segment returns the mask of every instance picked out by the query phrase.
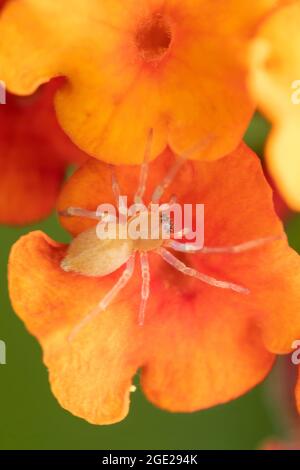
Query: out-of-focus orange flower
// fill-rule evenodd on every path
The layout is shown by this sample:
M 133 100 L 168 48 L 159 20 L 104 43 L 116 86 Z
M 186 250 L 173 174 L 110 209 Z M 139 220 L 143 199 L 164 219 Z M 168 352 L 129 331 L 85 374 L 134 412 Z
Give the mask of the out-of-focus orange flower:
M 299 368 L 298 375 L 298 379 L 296 389 L 296 402 L 299 413 L 300 413 L 300 366 Z
M 299 137 L 300 121 L 300 62 L 299 58 L 300 42 L 300 2 L 293 2 L 272 15 L 263 23 L 257 37 L 253 42 L 250 52 L 250 58 L 252 69 L 250 76 L 250 85 L 254 99 L 258 101 L 260 107 L 267 117 L 273 123 L 273 127 L 266 150 L 267 161 L 270 173 L 276 182 L 282 194 L 292 209 L 300 211 L 300 141 Z
M 158 406 L 174 412 L 192 412 L 234 399 L 261 382 L 272 367 L 275 355 L 289 353 L 293 342 L 300 333 L 300 263 L 298 255 L 288 247 L 281 224 L 274 211 L 271 191 L 264 178 L 258 159 L 243 143 L 234 153 L 216 162 L 186 162 L 161 201 L 167 202 L 174 193 L 180 203 L 205 203 L 205 246 L 229 246 L 270 236 L 278 238 L 252 250 L 234 254 L 184 254 L 181 259 L 200 272 L 250 288 L 250 294 L 246 295 L 210 286 L 176 271 L 155 254 L 150 257 L 151 271 L 151 293 L 143 328 L 137 324 L 141 291 L 140 276 L 137 272 L 126 287 L 109 307 L 81 329 L 70 343 L 69 338 L 74 328 L 100 301 L 120 276 L 119 271 L 104 277 L 85 276 L 63 271 L 60 264 L 66 255 L 67 246 L 55 242 L 39 231 L 21 238 L 13 247 L 9 264 L 10 293 L 14 309 L 43 347 L 45 363 L 49 369 L 52 390 L 63 407 L 92 423 L 105 424 L 117 422 L 127 416 L 133 375 L 141 368 L 141 385 L 148 399 Z M 114 203 L 109 166 L 91 158 L 69 180 L 61 195 L 59 208 L 79 207 L 94 211 L 100 203 Z M 128 195 L 130 205 L 138 182 L 139 167 L 116 167 L 122 195 Z M 149 200 L 155 186 L 162 178 L 174 157 L 169 153 L 165 153 L 152 164 L 145 200 Z M 62 218 L 62 223 L 74 237 L 96 223 L 83 218 Z
M 7 224 L 22 224 L 34 222 L 48 215 L 55 206 L 57 198 L 64 176 L 67 165 L 73 163 L 81 163 L 86 159 L 86 155 L 73 144 L 61 129 L 56 120 L 53 102 L 53 97 L 58 84 L 54 82 L 43 87 L 30 97 L 23 98 L 12 95 L 7 95 L 7 104 L 0 105 L 0 161 L 1 165 L 0 180 L 1 191 L 0 206 L 0 223 Z
M 2 77 L 12 92 L 23 95 L 30 94 L 42 83 L 57 75 L 63 75 L 68 79 L 56 96 L 56 108 L 60 124 L 76 143 L 91 155 L 113 163 L 141 163 L 148 129 L 154 129 L 153 157 L 157 156 L 168 144 L 177 154 L 202 142 L 192 158 L 211 160 L 227 155 L 238 145 L 252 115 L 254 107 L 247 90 L 244 57 L 245 46 L 259 23 L 269 12 L 285 0 L 253 0 L 248 4 L 239 0 L 198 1 L 190 0 L 112 0 L 108 1 L 88 0 L 20 0 L 9 2 L 2 15 L 0 27 L 1 42 L 0 51 L 0 66 Z
M 269 441 L 264 444 L 262 448 L 262 450 L 268 450 L 273 451 L 278 450 L 282 451 L 283 450 L 289 451 L 294 450 L 300 450 L 300 442 L 295 441 L 286 441 L 272 440 L 274 441 Z

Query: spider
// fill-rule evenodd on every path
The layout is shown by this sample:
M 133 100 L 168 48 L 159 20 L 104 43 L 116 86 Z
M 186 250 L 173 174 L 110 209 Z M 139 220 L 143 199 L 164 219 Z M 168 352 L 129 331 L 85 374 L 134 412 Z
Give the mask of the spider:
M 70 339 L 74 338 L 81 329 L 101 312 L 106 310 L 120 292 L 127 284 L 133 275 L 137 255 L 139 255 L 142 276 L 141 299 L 138 320 L 140 326 L 144 326 L 146 308 L 150 293 L 150 282 L 149 253 L 155 252 L 167 263 L 184 275 L 190 276 L 217 288 L 229 289 L 241 294 L 249 294 L 250 292 L 247 288 L 224 280 L 219 280 L 200 272 L 188 266 L 174 255 L 172 251 L 183 253 L 230 253 L 235 254 L 250 250 L 275 239 L 275 237 L 261 238 L 232 246 L 222 247 L 197 247 L 194 243 L 180 242 L 176 240 L 185 235 L 185 228 L 181 232 L 173 233 L 174 237 L 167 239 L 163 236 L 165 232 L 173 230 L 172 222 L 169 216 L 172 205 L 176 200 L 175 195 L 168 203 L 160 206 L 159 235 L 156 239 L 151 238 L 150 233 L 136 239 L 131 238 L 129 234 L 125 239 L 100 239 L 94 227 L 83 232 L 73 239 L 69 246 L 65 257 L 61 263 L 61 268 L 65 271 L 89 276 L 100 277 L 108 275 L 125 265 L 125 269 L 116 283 L 99 303 L 96 308 L 84 317 L 71 332 Z M 153 204 L 158 204 L 165 191 L 174 180 L 181 167 L 195 149 L 177 157 L 164 178 L 155 189 L 152 195 L 151 201 L 140 216 L 148 218 L 152 215 L 148 209 Z M 105 225 L 109 224 L 112 229 L 120 225 L 120 216 L 123 208 L 119 205 L 119 219 L 111 220 L 106 215 L 80 208 L 70 207 L 59 213 L 67 217 L 85 217 L 94 219 Z M 138 186 L 134 198 L 134 205 L 144 204 L 143 199 L 146 188 L 149 169 L 149 158 L 151 149 L 152 135 L 151 131 L 147 144 L 143 163 L 141 167 Z M 120 200 L 120 188 L 112 166 L 112 190 L 118 206 Z M 128 222 L 128 226 L 137 216 L 133 215 Z

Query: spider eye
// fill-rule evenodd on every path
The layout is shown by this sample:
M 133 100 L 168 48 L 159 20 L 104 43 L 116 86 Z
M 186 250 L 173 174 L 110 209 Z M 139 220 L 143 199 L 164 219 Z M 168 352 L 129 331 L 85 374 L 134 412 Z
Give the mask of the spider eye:
M 174 224 L 169 215 L 165 213 L 162 213 L 160 217 L 162 229 L 166 233 L 172 234 L 174 230 Z

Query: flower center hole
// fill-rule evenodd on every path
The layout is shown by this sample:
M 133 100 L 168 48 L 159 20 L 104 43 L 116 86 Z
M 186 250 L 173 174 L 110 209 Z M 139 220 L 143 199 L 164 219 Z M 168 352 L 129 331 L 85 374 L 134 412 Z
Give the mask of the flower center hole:
M 171 29 L 169 25 L 161 14 L 157 13 L 150 18 L 144 21 L 136 34 L 136 44 L 139 52 L 143 59 L 147 61 L 153 61 L 161 59 L 169 49 L 172 39 Z

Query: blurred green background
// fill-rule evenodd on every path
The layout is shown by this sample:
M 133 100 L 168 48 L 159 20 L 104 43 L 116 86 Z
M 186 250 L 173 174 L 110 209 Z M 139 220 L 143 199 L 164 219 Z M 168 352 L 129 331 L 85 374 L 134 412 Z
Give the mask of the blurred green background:
M 29 335 L 21 322 L 12 311 L 7 292 L 7 260 L 11 246 L 21 235 L 32 230 L 41 229 L 55 239 L 61 241 L 68 241 L 67 235 L 58 224 L 57 218 L 54 214 L 47 220 L 39 224 L 24 228 L 0 227 L 0 340 L 5 341 L 7 349 L 7 365 L 0 365 L 0 449 L 92 449 L 96 450 L 123 449 L 254 449 L 269 437 L 285 437 L 284 423 L 276 411 L 270 392 L 274 378 L 274 373 L 261 385 L 242 398 L 228 404 L 192 414 L 171 414 L 160 410 L 149 404 L 138 389 L 132 396 L 131 412 L 126 420 L 113 426 L 96 427 L 74 417 L 60 407 L 50 392 L 46 370 L 42 363 L 40 347 L 34 338 Z M 246 135 L 246 142 L 261 155 L 268 128 L 267 123 L 257 114 L 254 119 Z M 300 250 L 300 215 L 290 217 L 286 225 L 291 244 Z

